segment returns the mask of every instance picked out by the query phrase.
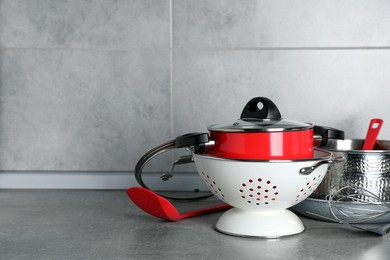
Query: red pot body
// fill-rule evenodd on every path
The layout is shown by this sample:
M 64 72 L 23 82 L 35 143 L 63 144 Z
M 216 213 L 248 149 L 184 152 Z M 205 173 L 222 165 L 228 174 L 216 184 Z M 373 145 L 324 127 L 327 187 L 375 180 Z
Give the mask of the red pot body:
M 314 149 L 313 146 L 313 129 L 307 129 L 305 130 L 277 132 L 228 132 L 210 131 L 210 139 L 215 142 L 214 147 L 209 153 L 210 155 L 218 157 L 232 159 L 255 160 L 289 160 L 313 158 Z

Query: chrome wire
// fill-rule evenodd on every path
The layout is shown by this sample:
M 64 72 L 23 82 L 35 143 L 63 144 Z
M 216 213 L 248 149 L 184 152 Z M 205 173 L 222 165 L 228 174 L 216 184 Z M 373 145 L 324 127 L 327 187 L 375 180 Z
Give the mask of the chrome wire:
M 353 186 L 346 186 L 328 195 L 328 201 L 330 210 L 335 219 L 339 220 L 339 223 L 352 224 L 362 223 L 374 220 L 385 215 L 390 214 L 390 204 L 379 197 L 373 193 L 361 187 Z M 362 208 L 361 205 L 372 205 L 376 208 Z M 357 207 L 351 207 L 350 203 L 347 202 L 352 202 L 357 204 Z M 361 199 L 362 195 L 367 199 Z

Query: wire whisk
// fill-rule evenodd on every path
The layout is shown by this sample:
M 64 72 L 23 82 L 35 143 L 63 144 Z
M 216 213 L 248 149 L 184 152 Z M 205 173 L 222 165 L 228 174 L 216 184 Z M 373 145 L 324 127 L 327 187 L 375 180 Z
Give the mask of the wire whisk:
M 375 194 L 361 187 L 350 185 L 344 187 L 329 194 L 326 199 L 328 200 L 330 210 L 335 219 L 340 223 L 349 224 L 354 224 L 371 222 L 390 213 L 390 202 L 386 202 Z

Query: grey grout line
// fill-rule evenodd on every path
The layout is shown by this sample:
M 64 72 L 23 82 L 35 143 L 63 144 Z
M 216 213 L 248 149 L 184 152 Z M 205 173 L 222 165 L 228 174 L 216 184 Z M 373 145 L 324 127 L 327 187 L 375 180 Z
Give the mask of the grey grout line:
M 173 46 L 173 0 L 170 0 L 170 4 L 169 17 L 169 33 L 170 35 L 169 34 L 170 47 L 172 50 Z
M 362 46 L 360 47 L 354 46 L 350 47 L 181 47 L 176 47 L 173 49 L 178 50 L 218 50 L 241 51 L 295 51 L 310 51 L 323 50 L 325 51 L 330 50 L 334 51 L 335 50 L 390 50 L 390 46 L 377 46 L 379 47 Z
M 10 47 L 2 46 L 0 49 L 1 51 L 12 50 L 19 50 L 46 51 L 85 51 L 106 52 L 127 52 L 137 50 L 169 50 L 171 49 L 168 45 L 167 47 L 161 46 L 136 47 L 120 48 L 100 48 L 96 47 L 88 48 L 66 47 Z
M 170 65 L 169 63 L 170 69 L 170 132 L 171 138 L 173 138 L 174 132 L 173 112 L 173 93 L 174 89 L 173 82 L 173 36 L 173 0 L 170 0 L 170 22 L 169 20 L 170 28 L 170 32 L 169 30 L 170 36 Z M 173 156 L 172 159 L 173 161 Z
M 88 48 L 66 47 L 13 47 L 1 46 L 0 50 L 55 50 L 69 50 L 92 51 L 113 51 L 122 52 L 131 51 L 139 49 L 143 49 L 145 50 L 150 49 L 159 50 L 157 49 L 176 50 L 210 50 L 233 51 L 310 51 L 323 50 L 325 51 L 330 50 L 334 51 L 341 50 L 390 50 L 390 46 L 367 46 L 333 47 L 198 47 L 194 46 L 184 47 L 172 47 L 173 43 L 171 41 L 169 47 L 160 46 L 138 47 L 130 47 L 121 49 L 115 48 Z
M 173 83 L 174 71 L 173 48 L 173 0 L 170 0 L 170 15 L 169 22 L 170 30 L 169 28 L 170 38 L 170 53 L 169 51 L 170 59 L 170 65 L 169 63 L 170 71 L 170 120 L 170 134 L 171 138 L 174 138 L 174 107 L 173 103 L 174 99 L 174 88 Z M 173 163 L 175 159 L 174 157 L 174 153 L 171 153 L 171 163 Z

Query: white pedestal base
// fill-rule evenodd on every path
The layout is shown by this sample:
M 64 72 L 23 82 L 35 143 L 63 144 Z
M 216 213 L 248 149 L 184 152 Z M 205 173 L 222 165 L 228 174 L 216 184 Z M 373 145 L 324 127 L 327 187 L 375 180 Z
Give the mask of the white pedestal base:
M 298 216 L 286 209 L 285 210 L 271 211 L 251 211 L 232 208 L 223 214 L 219 219 L 216 225 L 216 230 L 229 235 L 242 236 L 248 236 L 270 238 L 275 238 L 297 234 L 303 232 L 305 228 Z

